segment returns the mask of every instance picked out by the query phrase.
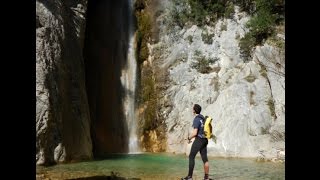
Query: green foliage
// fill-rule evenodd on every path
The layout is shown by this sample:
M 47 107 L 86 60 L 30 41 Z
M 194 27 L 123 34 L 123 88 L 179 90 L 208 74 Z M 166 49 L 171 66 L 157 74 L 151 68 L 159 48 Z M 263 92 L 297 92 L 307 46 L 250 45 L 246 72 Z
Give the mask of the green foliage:
M 187 22 L 194 24 L 202 28 L 204 25 L 212 25 L 218 18 L 225 17 L 231 17 L 234 12 L 234 4 L 226 0 L 173 0 L 173 6 L 171 12 L 172 21 L 172 25 L 178 25 L 182 29 Z
M 240 10 L 240 11 L 244 11 L 250 13 L 248 14 L 252 14 L 254 10 L 254 1 L 256 0 L 237 0 L 236 2 L 238 6 L 239 4 Z
M 261 127 L 261 132 L 262 136 L 264 134 L 269 134 L 269 127 L 264 127 L 266 128 Z
M 226 8 L 226 1 L 217 1 L 216 3 L 212 4 L 208 4 L 207 8 L 208 7 L 209 10 L 210 8 L 211 12 L 214 12 L 218 18 L 223 17 L 224 14 L 226 9 L 225 6 Z
M 143 127 L 143 131 L 151 130 L 157 127 L 156 122 L 156 117 L 157 99 L 156 95 L 155 82 L 152 68 L 148 66 L 149 67 L 143 67 L 141 71 L 140 82 L 140 88 L 141 88 L 139 93 L 140 97 L 139 99 L 143 105 L 144 109 L 143 120 L 144 118 Z M 136 35 L 137 45 L 136 54 L 139 65 L 146 60 L 149 56 L 149 52 L 147 44 L 151 36 L 151 15 L 146 11 L 142 11 L 147 7 L 146 0 L 136 0 L 134 5 L 135 9 L 135 13 L 137 20 L 137 37 Z
M 171 11 L 170 10 L 171 18 L 169 20 L 171 25 L 176 25 L 180 27 L 181 28 L 183 28 L 185 24 L 189 19 L 188 15 L 188 11 L 186 3 L 186 0 L 173 0 L 173 5 Z
M 207 44 L 212 44 L 213 42 L 214 33 L 211 34 L 206 31 L 207 32 L 203 32 L 201 33 L 202 41 Z
M 240 56 L 245 62 L 249 61 L 249 60 L 251 57 L 251 53 L 252 49 L 255 45 L 256 41 L 254 37 L 250 34 L 252 33 L 247 33 L 244 37 L 240 39 L 239 48 L 240 46 Z
M 271 11 L 273 15 L 274 13 L 275 15 L 275 19 L 276 17 L 275 21 L 277 25 L 282 24 L 280 23 L 284 22 L 285 18 L 284 9 L 285 4 L 285 0 L 275 0 L 275 4 L 273 6 Z
M 228 2 L 227 4 L 227 8 L 226 6 L 224 17 L 228 18 L 232 18 L 235 12 L 234 9 L 234 4 L 232 2 Z
M 205 25 L 206 16 L 208 13 L 207 11 L 202 4 L 201 1 L 189 0 L 188 1 L 188 2 L 190 6 L 191 7 L 190 12 L 188 15 L 191 20 L 196 24 L 201 27 L 201 26 Z
M 196 50 L 195 53 L 194 57 L 196 61 L 191 64 L 191 67 L 195 69 L 199 72 L 204 74 L 212 72 L 212 68 L 209 65 L 215 62 L 217 59 L 206 58 L 204 55 L 202 55 L 200 51 Z
M 144 120 L 143 130 L 146 131 L 154 129 L 157 127 L 156 120 L 156 100 L 151 100 L 146 103 L 146 107 L 144 115 L 144 119 L 145 121 Z
M 247 26 L 249 28 L 249 32 L 244 37 L 240 39 L 240 52 L 245 61 L 249 60 L 251 51 L 254 46 L 261 44 L 269 37 L 272 36 L 275 30 L 275 25 L 282 22 L 284 19 L 283 12 L 284 14 L 284 1 L 282 0 L 243 0 L 238 2 L 242 5 L 250 12 L 253 4 L 255 4 L 255 9 L 253 17 L 248 21 Z
M 173 0 L 173 4 L 171 12 L 172 21 L 172 25 L 177 25 L 182 29 L 188 21 L 201 27 L 205 25 L 209 25 L 214 22 L 218 19 L 224 17 L 228 18 L 232 18 L 234 14 L 234 4 L 240 6 L 240 11 L 246 11 L 251 15 L 255 14 L 256 20 L 252 20 L 252 25 L 256 24 L 259 26 L 258 30 L 266 32 L 266 29 L 265 29 L 270 22 L 279 24 L 280 22 L 284 20 L 284 0 Z M 259 40 L 261 37 L 255 37 Z M 257 33 L 253 33 L 254 36 Z M 262 35 L 261 33 L 258 34 Z
M 227 31 L 227 24 L 226 23 L 222 23 L 220 27 L 220 31 Z
M 142 99 L 144 102 L 154 98 L 154 81 L 152 77 L 152 72 L 151 68 L 145 68 L 144 72 L 143 73 L 142 79 L 142 83 L 144 86 L 142 88 Z
M 271 116 L 276 117 L 275 110 L 274 100 L 270 97 L 267 103 L 267 104 L 269 107 L 270 113 L 271 111 Z
M 149 14 L 142 12 L 136 11 L 137 22 L 138 26 L 137 37 L 137 58 L 139 63 L 141 63 L 148 58 L 149 54 L 149 49 L 148 51 L 147 43 L 151 35 L 151 18 Z
M 189 44 L 192 44 L 193 40 L 193 36 L 189 35 L 187 38 L 189 42 Z
M 146 109 L 144 111 L 144 123 L 143 127 L 145 131 L 148 130 L 150 130 L 156 127 L 155 123 L 156 115 L 157 100 L 156 95 L 155 86 L 155 82 L 153 78 L 153 74 L 152 69 L 151 67 L 147 67 L 142 71 L 141 82 L 142 87 L 141 85 L 142 90 L 141 91 L 141 98 L 143 102 L 146 106 L 145 105 Z
M 252 36 L 254 36 L 257 42 L 257 44 L 261 44 L 262 40 L 266 39 L 268 37 L 273 33 L 275 22 L 275 16 L 269 13 L 271 12 L 264 9 L 262 10 L 258 11 L 258 12 L 254 17 L 250 19 L 247 25 L 248 26 Z
M 285 50 L 285 42 L 284 40 L 280 38 L 275 36 L 274 34 L 271 38 L 268 38 L 267 42 L 272 45 L 273 45 L 283 51 Z

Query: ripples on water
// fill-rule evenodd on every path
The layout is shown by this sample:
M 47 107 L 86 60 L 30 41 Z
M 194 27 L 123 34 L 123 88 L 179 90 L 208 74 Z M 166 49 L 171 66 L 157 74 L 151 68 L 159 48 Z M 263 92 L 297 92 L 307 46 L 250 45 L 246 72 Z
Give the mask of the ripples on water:
M 184 155 L 162 154 L 151 154 L 146 154 L 111 155 L 105 158 L 106 159 L 83 162 L 67 164 L 61 164 L 49 167 L 37 167 L 37 179 L 46 179 L 43 177 L 50 177 L 50 179 L 76 179 L 82 177 L 81 179 L 88 179 L 92 180 L 97 179 L 113 179 L 110 177 L 127 177 L 125 179 L 155 179 L 157 180 L 178 179 L 187 175 L 188 169 L 188 157 Z M 269 179 L 276 180 L 280 180 L 285 179 L 285 166 L 283 163 L 261 162 L 257 162 L 252 159 L 217 158 L 209 157 L 210 170 L 209 177 L 215 180 L 221 179 L 226 180 L 265 180 Z M 203 165 L 201 158 L 197 155 L 193 180 L 199 180 L 203 178 Z M 82 178 L 84 177 L 92 177 L 90 178 Z

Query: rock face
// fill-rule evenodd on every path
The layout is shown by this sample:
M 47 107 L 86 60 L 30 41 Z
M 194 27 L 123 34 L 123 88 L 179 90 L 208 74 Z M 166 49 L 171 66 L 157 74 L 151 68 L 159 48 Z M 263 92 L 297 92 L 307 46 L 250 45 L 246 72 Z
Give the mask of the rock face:
M 92 158 L 92 146 L 90 134 L 90 118 L 86 92 L 85 87 L 84 66 L 82 52 L 84 38 L 85 22 L 85 16 L 87 5 L 87 0 L 76 1 L 70 0 L 65 1 L 59 0 L 55 1 L 37 0 L 36 3 L 36 98 L 36 158 L 37 164 L 50 164 L 56 162 L 60 162 Z
M 126 65 L 129 38 L 128 29 L 128 17 L 133 16 L 129 12 L 130 1 L 125 0 L 113 1 L 94 1 L 90 2 L 84 1 L 52 1 L 36 0 L 37 43 L 36 58 L 36 82 L 37 89 L 36 96 L 37 100 L 36 109 L 37 116 L 36 121 L 37 138 L 36 143 L 37 154 L 36 156 L 37 164 L 50 164 L 56 162 L 62 162 L 86 159 L 102 156 L 108 153 L 128 152 L 128 127 L 123 115 L 123 88 L 120 81 L 121 71 Z
M 170 18 L 168 14 L 170 3 L 168 3 L 164 11 L 158 18 L 160 26 L 159 42 L 150 45 L 150 55 L 148 63 L 157 64 L 160 69 L 167 70 L 169 79 L 166 83 L 170 86 L 163 92 L 163 96 L 160 100 L 161 104 L 159 115 L 166 119 L 167 133 L 167 152 L 189 153 L 191 145 L 186 143 L 185 139 L 191 131 L 191 127 L 193 118 L 192 109 L 194 103 L 200 104 L 203 108 L 201 114 L 213 117 L 213 133 L 217 137 L 216 142 L 210 140 L 208 146 L 208 155 L 213 156 L 238 157 L 263 157 L 270 158 L 277 157 L 278 152 L 283 151 L 285 147 L 285 113 L 285 101 L 284 52 L 267 42 L 254 50 L 252 60 L 244 62 L 240 57 L 239 41 L 248 30 L 245 26 L 250 17 L 243 12 L 239 12 L 239 8 L 235 7 L 235 13 L 232 19 L 219 19 L 213 28 L 208 26 L 201 29 L 197 26 L 185 27 L 181 29 L 177 27 L 169 27 L 164 19 Z M 207 73 L 201 73 L 193 66 L 199 56 L 214 60 L 210 65 L 211 71 Z M 213 35 L 211 43 L 203 40 L 203 31 Z

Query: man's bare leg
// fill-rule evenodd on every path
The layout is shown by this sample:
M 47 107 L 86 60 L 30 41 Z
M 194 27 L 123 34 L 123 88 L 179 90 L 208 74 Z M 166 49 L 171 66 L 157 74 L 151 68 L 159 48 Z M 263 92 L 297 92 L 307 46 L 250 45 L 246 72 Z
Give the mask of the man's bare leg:
M 205 175 L 209 175 L 209 165 L 208 160 L 204 165 L 204 169 Z M 208 179 L 209 179 L 209 177 L 205 177 Z

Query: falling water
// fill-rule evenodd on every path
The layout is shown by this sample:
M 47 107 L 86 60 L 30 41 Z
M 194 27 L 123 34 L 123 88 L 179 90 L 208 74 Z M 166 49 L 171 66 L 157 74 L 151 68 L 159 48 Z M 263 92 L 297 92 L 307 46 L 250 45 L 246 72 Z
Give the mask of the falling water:
M 135 153 L 139 152 L 139 148 L 137 135 L 136 131 L 137 127 L 137 117 L 135 109 L 135 105 L 136 75 L 137 64 L 136 64 L 134 43 L 135 41 L 135 35 L 133 26 L 133 16 L 132 18 L 133 12 L 132 13 L 133 5 L 133 1 L 135 0 L 128 0 L 129 2 L 129 13 L 128 11 L 129 19 L 129 30 L 128 28 L 129 34 L 129 46 L 127 60 L 127 66 L 122 72 L 121 78 L 121 82 L 125 89 L 125 99 L 123 104 L 124 108 L 125 117 L 127 122 L 129 133 L 129 153 Z

